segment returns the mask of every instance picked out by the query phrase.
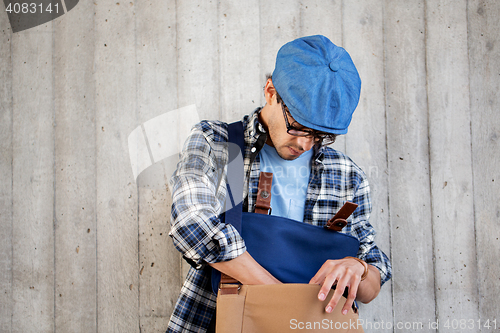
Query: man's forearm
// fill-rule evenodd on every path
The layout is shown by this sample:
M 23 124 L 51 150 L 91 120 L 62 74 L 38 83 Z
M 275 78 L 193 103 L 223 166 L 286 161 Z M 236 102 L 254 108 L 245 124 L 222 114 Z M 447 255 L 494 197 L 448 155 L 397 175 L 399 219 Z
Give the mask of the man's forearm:
M 210 264 L 210 266 L 218 270 L 223 273 L 228 275 L 239 281 L 243 284 L 278 284 L 280 282 L 258 263 L 255 260 L 248 252 L 245 252 L 237 258 L 228 261 Z

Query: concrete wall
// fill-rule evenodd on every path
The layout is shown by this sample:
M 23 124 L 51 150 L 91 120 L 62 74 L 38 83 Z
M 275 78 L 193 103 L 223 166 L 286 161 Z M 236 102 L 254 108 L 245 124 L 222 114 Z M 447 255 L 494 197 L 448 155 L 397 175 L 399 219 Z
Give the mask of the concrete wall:
M 241 1 L 209 1 L 175 0 L 130 2 L 132 1 L 82 1 L 70 12 L 47 24 L 12 34 L 6 13 L 0 14 L 0 332 L 164 332 L 187 267 L 168 239 L 170 195 L 166 184 L 174 159 L 155 164 L 135 179 L 130 163 L 128 135 L 146 121 L 184 106 L 195 104 L 200 119 L 234 121 L 263 103 L 262 89 L 265 75 L 273 70 L 276 52 L 283 43 L 304 35 L 323 34 L 349 51 L 363 79 L 362 97 L 349 131 L 334 147 L 347 153 L 365 170 L 371 182 L 374 204 L 372 221 L 378 231 L 378 243 L 392 258 L 394 274 L 375 301 L 361 308 L 362 318 L 372 323 L 371 332 L 461 331 L 488 332 L 499 329 L 500 269 L 497 259 L 500 249 L 500 139 L 499 92 L 500 86 L 500 1 L 478 0 Z M 187 120 L 182 117 L 164 132 L 168 134 Z

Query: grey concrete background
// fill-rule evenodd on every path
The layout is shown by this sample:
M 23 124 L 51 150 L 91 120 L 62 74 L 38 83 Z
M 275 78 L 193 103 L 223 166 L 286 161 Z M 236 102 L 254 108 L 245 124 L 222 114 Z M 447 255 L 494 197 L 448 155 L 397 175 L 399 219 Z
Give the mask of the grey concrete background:
M 0 332 L 164 332 L 187 268 L 168 239 L 170 200 L 167 166 L 152 167 L 135 181 L 129 161 L 127 137 L 137 126 L 169 111 L 195 103 L 201 119 L 237 120 L 263 103 L 262 89 L 265 75 L 273 70 L 275 54 L 282 44 L 302 35 L 323 34 L 349 51 L 363 79 L 362 97 L 348 134 L 333 146 L 348 153 L 369 175 L 374 199 L 372 222 L 378 230 L 378 244 L 392 257 L 394 276 L 375 301 L 361 308 L 361 317 L 376 326 L 366 332 L 487 332 L 499 330 L 500 268 L 497 260 L 500 250 L 499 90 L 500 86 L 500 1 L 486 0 L 232 1 L 81 1 L 73 10 L 49 23 L 13 34 L 6 13 L 0 13 L 0 264 Z

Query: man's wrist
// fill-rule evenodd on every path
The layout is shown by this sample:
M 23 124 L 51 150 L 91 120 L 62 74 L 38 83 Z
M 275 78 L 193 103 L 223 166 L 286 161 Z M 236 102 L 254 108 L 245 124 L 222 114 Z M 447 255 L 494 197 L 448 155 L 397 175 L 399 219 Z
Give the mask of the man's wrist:
M 366 262 L 356 257 L 347 256 L 349 257 L 344 257 L 346 258 L 353 259 L 357 261 L 364 266 L 364 271 L 362 275 L 361 276 L 361 281 L 365 280 L 369 272 L 368 265 Z

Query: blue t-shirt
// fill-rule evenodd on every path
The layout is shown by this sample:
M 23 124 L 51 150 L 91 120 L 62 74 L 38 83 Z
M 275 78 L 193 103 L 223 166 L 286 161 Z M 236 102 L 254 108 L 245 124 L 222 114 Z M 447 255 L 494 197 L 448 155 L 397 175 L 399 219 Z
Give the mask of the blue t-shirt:
M 271 215 L 284 217 L 303 222 L 305 203 L 310 173 L 313 149 L 311 149 L 294 160 L 286 160 L 280 157 L 275 148 L 265 144 L 259 153 L 260 157 L 260 170 L 264 172 L 272 172 L 273 174 L 271 205 L 272 210 Z

